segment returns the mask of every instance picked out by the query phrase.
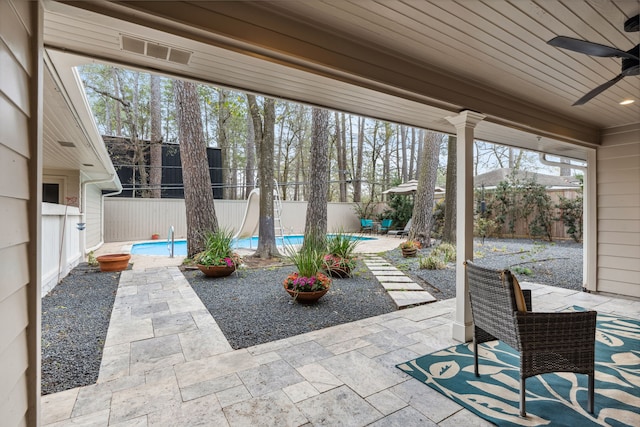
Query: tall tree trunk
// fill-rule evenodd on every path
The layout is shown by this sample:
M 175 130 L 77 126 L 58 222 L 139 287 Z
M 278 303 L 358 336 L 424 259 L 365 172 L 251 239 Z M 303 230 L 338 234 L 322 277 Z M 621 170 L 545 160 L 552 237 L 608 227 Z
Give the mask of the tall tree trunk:
M 409 175 L 408 177 L 410 180 L 415 178 L 415 160 L 417 147 L 416 146 L 416 129 L 412 127 L 411 130 L 411 137 L 410 152 Z
M 425 129 L 420 129 L 418 133 L 418 137 L 417 142 L 418 146 L 416 160 L 416 174 L 415 178 L 418 179 L 419 177 L 419 173 L 422 167 L 423 153 L 424 149 Z
M 391 148 L 390 139 L 388 136 L 390 132 L 387 131 L 392 127 L 390 123 L 386 123 L 386 128 L 387 130 L 385 137 L 384 150 L 382 169 L 382 182 L 383 188 L 388 188 L 390 185 L 390 178 Z M 396 146 L 397 149 L 397 143 Z
M 274 220 L 274 199 L 273 195 L 274 183 L 274 169 L 273 164 L 274 160 L 275 106 L 275 99 L 265 98 L 262 115 L 254 95 L 247 94 L 249 107 L 253 121 L 258 151 L 258 165 L 260 196 L 259 231 L 259 240 L 257 249 L 254 256 L 264 259 L 279 256 L 275 241 Z
M 442 241 L 454 244 L 456 243 L 456 188 L 457 176 L 456 169 L 457 167 L 456 136 L 448 136 L 448 151 L 446 177 L 445 208 L 444 225 L 443 230 Z
M 327 230 L 327 200 L 329 169 L 328 149 L 329 129 L 329 110 L 313 107 L 312 112 L 312 129 L 311 144 L 309 201 L 307 206 L 306 217 L 304 247 L 324 248 Z
M 174 84 L 174 92 L 179 133 L 181 162 L 183 178 L 187 221 L 187 236 L 188 256 L 192 257 L 205 249 L 205 234 L 209 231 L 214 232 L 219 228 L 213 201 L 213 195 L 207 158 L 207 152 L 203 132 L 197 87 L 194 83 L 176 80 Z
M 122 127 L 123 129 L 121 118 L 121 107 L 120 103 L 116 103 L 115 108 L 115 135 L 119 136 L 123 136 Z M 122 97 L 120 89 L 120 81 L 118 77 L 117 70 L 115 67 L 111 67 L 111 71 L 113 83 L 114 93 L 116 98 L 120 98 Z
M 228 91 L 219 88 L 218 99 L 218 129 L 217 133 L 218 139 L 218 145 L 221 149 L 222 165 L 222 173 L 223 199 L 230 199 L 230 195 L 231 181 L 230 177 L 231 167 L 231 152 L 227 135 L 228 135 L 228 130 L 230 113 L 228 106 Z
M 354 202 L 361 202 L 362 188 L 362 173 L 363 157 L 364 135 L 364 131 L 365 119 L 362 117 L 358 117 L 358 127 L 357 148 L 356 157 L 355 174 L 353 182 L 354 188 L 353 192 Z
M 150 175 L 149 179 L 151 190 L 151 197 L 156 198 L 161 198 L 162 174 L 162 134 L 161 127 L 162 123 L 161 110 L 160 76 L 152 74 L 150 80 L 150 92 L 151 96 L 150 100 L 151 130 L 150 163 Z
M 247 131 L 246 156 L 245 179 L 245 191 L 244 198 L 247 198 L 249 193 L 255 188 L 255 134 L 253 120 L 250 111 L 247 111 L 246 122 L 247 120 Z
M 346 202 L 347 198 L 347 194 L 346 171 L 347 167 L 346 162 L 346 142 L 344 124 L 345 124 L 344 113 L 335 112 L 336 132 L 336 153 L 338 168 L 339 192 L 339 202 Z
M 401 169 L 402 173 L 402 179 L 405 183 L 409 178 L 409 174 L 407 166 L 407 136 L 407 127 L 403 125 L 404 126 L 400 126 L 400 134 L 399 136 L 401 144 L 402 157 L 401 162 L 402 160 L 402 165 Z
M 412 225 L 409 234 L 409 238 L 419 241 L 423 247 L 427 247 L 431 245 L 431 231 L 433 220 L 434 193 L 437 176 L 437 171 L 440 145 L 443 139 L 443 134 L 428 131 L 425 135 L 422 164 L 419 173 L 419 181 L 414 204 Z

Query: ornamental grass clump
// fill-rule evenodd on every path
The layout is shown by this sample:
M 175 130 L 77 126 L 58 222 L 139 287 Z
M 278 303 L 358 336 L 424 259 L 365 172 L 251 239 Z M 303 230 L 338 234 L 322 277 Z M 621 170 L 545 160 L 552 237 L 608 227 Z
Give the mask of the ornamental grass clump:
M 242 263 L 241 257 L 232 250 L 233 235 L 232 231 L 224 229 L 219 229 L 214 232 L 208 232 L 205 239 L 205 250 L 194 257 L 194 261 L 198 264 L 209 266 L 213 266 L 236 267 Z
M 359 241 L 341 231 L 328 236 L 326 243 L 328 253 L 324 257 L 324 270 L 332 277 L 346 278 L 351 276 L 351 270 L 356 267 L 354 253 Z
M 295 292 L 310 292 L 324 290 L 329 288 L 331 283 L 331 279 L 321 272 L 324 265 L 324 250 L 311 246 L 303 247 L 298 251 L 291 247 L 286 248 L 287 257 L 296 267 L 298 271 L 294 273 L 289 274 L 283 283 L 285 288 Z
M 452 262 L 456 260 L 456 250 L 455 246 L 449 243 L 442 243 L 432 250 L 428 257 L 422 257 L 419 261 L 419 268 L 433 270 L 437 269 L 444 269 L 447 267 L 447 263 Z

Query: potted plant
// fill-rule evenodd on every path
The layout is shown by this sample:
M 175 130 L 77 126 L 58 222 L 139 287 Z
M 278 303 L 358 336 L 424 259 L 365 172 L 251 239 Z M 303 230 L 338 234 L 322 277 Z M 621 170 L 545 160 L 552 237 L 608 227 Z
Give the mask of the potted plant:
M 122 271 L 127 269 L 131 255 L 127 253 L 119 253 L 115 254 L 108 254 L 96 257 L 101 272 L 113 272 Z
M 290 274 L 286 278 L 283 283 L 284 289 L 297 301 L 305 303 L 310 303 L 315 302 L 330 290 L 331 279 L 321 272 L 323 261 L 324 252 L 313 247 L 304 247 L 297 251 L 287 247 L 288 258 L 296 267 L 298 271 Z
M 198 268 L 206 275 L 210 277 L 222 277 L 227 276 L 234 272 L 238 266 L 242 263 L 242 259 L 232 248 L 232 232 L 224 229 L 219 229 L 214 232 L 207 233 L 205 246 L 205 250 L 194 257 L 194 260 Z
M 403 257 L 415 257 L 418 250 L 421 249 L 421 245 L 419 241 L 415 240 L 407 240 L 399 245 L 400 248 L 402 252 Z
M 340 231 L 327 237 L 327 250 L 328 254 L 324 256 L 324 269 L 330 277 L 343 278 L 351 277 L 351 271 L 355 266 L 355 258 L 354 251 L 360 241 L 354 239 Z

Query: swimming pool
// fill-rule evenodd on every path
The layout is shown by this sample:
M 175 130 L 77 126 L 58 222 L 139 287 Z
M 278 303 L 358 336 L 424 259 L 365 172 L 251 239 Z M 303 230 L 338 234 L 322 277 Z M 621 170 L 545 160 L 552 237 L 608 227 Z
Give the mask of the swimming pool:
M 167 241 L 153 241 L 155 242 L 137 243 L 132 245 L 131 254 L 142 255 L 165 256 L 169 256 L 169 249 Z M 234 248 L 241 249 L 256 249 L 258 245 L 258 236 L 248 238 L 236 239 L 234 243 Z M 174 245 L 174 255 L 183 256 L 187 256 L 187 245 L 186 240 L 175 240 Z M 283 237 L 285 245 L 298 245 L 302 244 L 304 237 L 303 235 L 288 235 Z M 355 240 L 376 240 L 376 237 L 350 236 Z M 282 238 L 276 236 L 276 244 L 282 247 Z

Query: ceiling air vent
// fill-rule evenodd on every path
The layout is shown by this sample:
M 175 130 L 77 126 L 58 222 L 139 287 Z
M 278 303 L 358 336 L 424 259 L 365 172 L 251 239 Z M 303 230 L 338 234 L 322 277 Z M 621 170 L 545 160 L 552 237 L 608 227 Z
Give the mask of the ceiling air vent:
M 192 52 L 161 44 L 150 40 L 146 40 L 126 35 L 121 34 L 121 50 L 153 58 L 185 65 L 189 63 Z
M 64 141 L 58 141 L 59 144 L 64 147 L 73 148 L 77 146 L 72 142 Z

